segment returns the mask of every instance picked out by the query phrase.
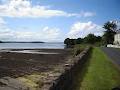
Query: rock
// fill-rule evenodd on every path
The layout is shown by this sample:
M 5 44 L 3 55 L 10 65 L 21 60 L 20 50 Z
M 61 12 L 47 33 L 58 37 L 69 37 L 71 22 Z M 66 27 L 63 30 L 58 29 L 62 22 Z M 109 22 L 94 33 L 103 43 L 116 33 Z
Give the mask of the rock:
M 4 77 L 0 79 L 0 83 L 4 84 L 0 86 L 0 90 L 27 90 L 29 88 L 27 87 L 20 81 L 14 78 L 8 77 Z
M 16 90 L 16 89 L 9 87 L 0 87 L 0 90 Z

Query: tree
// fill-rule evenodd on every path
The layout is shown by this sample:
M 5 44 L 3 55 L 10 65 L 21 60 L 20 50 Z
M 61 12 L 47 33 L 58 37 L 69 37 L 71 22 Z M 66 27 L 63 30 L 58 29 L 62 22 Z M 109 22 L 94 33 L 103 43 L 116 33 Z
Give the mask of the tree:
M 99 36 L 95 36 L 94 34 L 89 34 L 84 38 L 80 38 L 74 39 L 66 38 L 64 41 L 64 45 L 65 43 L 67 47 L 72 47 L 73 45 L 80 44 L 85 44 L 83 43 L 90 44 L 101 43 L 101 38 L 103 37 Z
M 96 41 L 96 36 L 93 34 L 89 34 L 84 38 L 84 42 L 90 44 L 94 44 Z
M 101 36 L 96 36 L 96 42 L 101 42 L 102 38 Z
M 81 44 L 83 41 L 83 39 L 81 38 L 77 38 L 76 40 L 76 44 Z
M 104 24 L 103 28 L 106 29 L 105 34 L 104 32 L 103 38 L 104 44 L 113 44 L 114 38 L 115 33 L 116 34 L 117 25 L 115 21 L 108 21 L 108 22 Z
M 64 44 L 68 45 L 70 40 L 71 39 L 67 38 L 64 40 Z
M 71 45 L 75 45 L 76 43 L 76 39 L 71 39 L 67 38 L 64 40 L 64 44 L 68 45 L 66 46 Z

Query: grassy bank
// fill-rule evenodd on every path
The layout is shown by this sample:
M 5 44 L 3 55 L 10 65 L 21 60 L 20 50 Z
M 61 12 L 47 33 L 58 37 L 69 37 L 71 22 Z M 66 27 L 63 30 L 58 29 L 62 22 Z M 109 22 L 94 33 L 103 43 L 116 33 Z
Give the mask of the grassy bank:
M 110 61 L 108 57 L 98 48 L 93 48 L 92 52 L 87 63 L 86 62 L 84 69 L 83 67 L 82 73 L 79 73 L 76 80 L 77 81 L 76 84 L 76 90 L 111 90 L 112 88 L 120 86 L 120 73 L 117 69 Z M 82 74 L 82 78 L 81 76 Z
M 76 56 L 82 52 L 80 51 L 82 51 L 89 45 L 83 44 L 76 44 L 73 49 L 72 52 L 73 56 Z

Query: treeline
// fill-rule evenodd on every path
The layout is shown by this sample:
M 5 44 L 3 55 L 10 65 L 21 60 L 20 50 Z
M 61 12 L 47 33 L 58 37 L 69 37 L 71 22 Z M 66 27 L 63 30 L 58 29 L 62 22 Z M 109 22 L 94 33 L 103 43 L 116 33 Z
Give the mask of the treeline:
M 109 21 L 104 24 L 103 27 L 105 30 L 103 36 L 96 36 L 93 34 L 88 34 L 85 38 L 81 38 L 73 39 L 68 38 L 64 40 L 64 45 L 65 43 L 68 47 L 69 46 L 77 44 L 86 44 L 99 45 L 99 46 L 102 45 L 106 46 L 108 44 L 114 44 L 115 43 L 114 40 L 114 35 L 118 32 L 120 32 L 120 29 L 118 25 L 120 24 L 119 21 L 114 21 L 116 20 L 112 21 Z
M 77 44 L 95 44 L 102 41 L 102 37 L 100 36 L 96 36 L 93 34 L 88 34 L 86 37 L 82 38 L 73 39 L 67 38 L 64 40 L 64 45 L 65 43 L 68 47 L 69 46 Z

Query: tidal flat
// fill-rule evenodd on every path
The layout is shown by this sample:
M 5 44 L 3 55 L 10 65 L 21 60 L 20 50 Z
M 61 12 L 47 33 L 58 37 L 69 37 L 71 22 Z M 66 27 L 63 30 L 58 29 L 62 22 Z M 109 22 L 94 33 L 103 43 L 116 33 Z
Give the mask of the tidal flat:
M 19 85 L 20 84 L 23 84 L 25 88 L 26 87 L 31 89 L 29 90 L 37 90 L 37 89 L 42 87 L 44 83 L 50 83 L 50 79 L 51 80 L 53 79 L 51 77 L 55 75 L 59 75 L 59 72 L 63 67 L 66 63 L 68 59 L 68 58 L 71 54 L 69 49 L 1 49 L 0 52 L 0 80 L 1 86 L 0 84 L 0 89 L 4 87 L 5 88 L 9 86 L 10 86 L 12 82 L 13 89 L 15 86 L 19 86 L 23 87 L 23 86 Z M 11 81 L 10 85 L 9 84 L 9 83 L 5 81 Z M 18 81 L 19 82 L 20 82 L 19 84 L 17 85 L 15 85 Z M 16 82 L 16 83 L 14 84 L 13 81 Z M 15 90 L 17 90 L 16 88 Z M 13 79 L 15 80 L 12 80 Z M 19 90 L 19 87 L 18 88 Z

